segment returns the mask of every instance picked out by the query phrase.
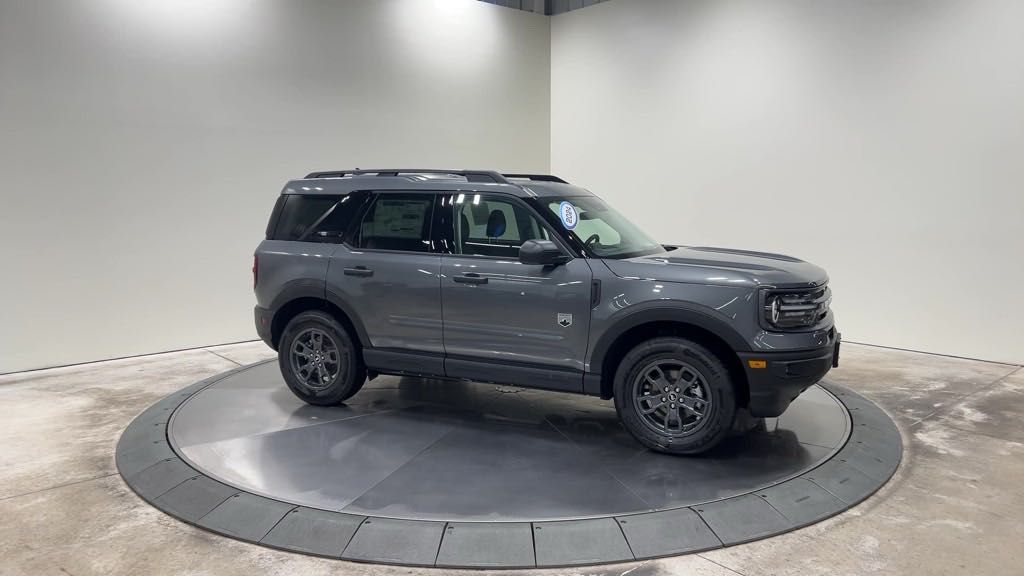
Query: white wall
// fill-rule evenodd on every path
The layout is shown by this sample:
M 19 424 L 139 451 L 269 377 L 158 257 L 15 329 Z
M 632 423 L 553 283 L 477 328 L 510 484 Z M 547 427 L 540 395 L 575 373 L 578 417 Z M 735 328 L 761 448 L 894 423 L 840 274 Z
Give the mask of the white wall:
M 1024 188 L 1024 4 L 1014 0 L 895 0 L 877 3 L 836 0 L 616 0 L 551 18 L 468 0 L 217 0 L 50 0 L 43 2 L 0 0 L 0 342 L 0 372 L 254 338 L 249 266 L 274 198 L 285 179 L 321 168 L 403 164 L 531 170 L 551 169 L 604 195 L 667 242 L 756 248 L 790 253 L 824 265 L 831 273 L 843 335 L 851 340 L 1007 361 L 1022 362 L 1024 247 L 1020 235 Z
M 546 171 L 549 163 L 549 21 L 546 17 L 469 0 L 260 0 L 49 0 L 44 2 L 0 0 L 0 368 L 3 372 L 256 338 L 252 323 L 251 254 L 262 235 L 272 204 L 285 180 L 315 169 L 412 165 Z
M 894 0 L 885 2 L 836 0 L 616 0 L 552 18 L 552 171 L 603 195 L 668 242 L 750 248 L 788 253 L 822 265 L 830 272 L 840 327 L 848 340 L 1002 361 L 1024 362 L 1024 243 L 1021 224 L 1024 207 L 1024 6 L 1019 0 Z

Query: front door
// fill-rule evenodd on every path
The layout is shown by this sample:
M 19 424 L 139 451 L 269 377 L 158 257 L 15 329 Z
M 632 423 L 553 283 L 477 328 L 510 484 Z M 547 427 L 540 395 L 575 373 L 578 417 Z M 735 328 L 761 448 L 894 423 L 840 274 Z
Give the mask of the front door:
M 445 368 L 448 376 L 561 390 L 581 391 L 590 320 L 591 268 L 585 259 L 577 258 L 558 266 L 525 265 L 518 261 L 519 246 L 528 239 L 559 240 L 546 224 L 521 200 L 510 195 L 465 193 L 441 197 L 438 224 L 446 233 L 451 253 L 442 256 L 441 277 L 444 346 L 446 354 Z

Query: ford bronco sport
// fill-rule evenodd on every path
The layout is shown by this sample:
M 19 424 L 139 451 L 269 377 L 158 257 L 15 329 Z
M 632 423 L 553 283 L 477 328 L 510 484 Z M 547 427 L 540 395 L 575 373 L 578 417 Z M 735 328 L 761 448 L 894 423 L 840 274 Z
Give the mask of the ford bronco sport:
M 834 327 L 826 272 L 815 265 L 784 255 L 717 248 L 661 245 L 593 194 L 554 176 L 418 169 L 320 171 L 285 184 L 253 261 L 256 329 L 263 340 L 278 352 L 281 372 L 289 388 L 303 401 L 321 406 L 342 403 L 378 373 L 480 381 L 612 398 L 623 425 L 645 446 L 667 453 L 692 454 L 708 451 L 742 423 L 781 415 L 797 396 L 838 364 L 839 336 Z

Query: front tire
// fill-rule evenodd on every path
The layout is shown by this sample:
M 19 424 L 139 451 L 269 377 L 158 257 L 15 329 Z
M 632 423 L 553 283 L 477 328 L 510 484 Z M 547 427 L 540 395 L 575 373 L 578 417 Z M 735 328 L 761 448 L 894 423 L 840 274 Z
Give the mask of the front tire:
M 737 411 L 735 391 L 727 368 L 720 358 L 705 347 L 691 340 L 678 337 L 658 337 L 639 344 L 624 356 L 615 374 L 614 395 L 616 409 L 626 429 L 641 443 L 652 450 L 673 454 L 698 454 L 712 449 L 729 434 Z
M 297 397 L 310 404 L 323 406 L 341 403 L 359 391 L 366 379 L 366 371 L 360 352 L 343 326 L 331 315 L 321 311 L 309 311 L 298 314 L 288 322 L 278 345 L 278 357 L 281 373 L 288 386 Z

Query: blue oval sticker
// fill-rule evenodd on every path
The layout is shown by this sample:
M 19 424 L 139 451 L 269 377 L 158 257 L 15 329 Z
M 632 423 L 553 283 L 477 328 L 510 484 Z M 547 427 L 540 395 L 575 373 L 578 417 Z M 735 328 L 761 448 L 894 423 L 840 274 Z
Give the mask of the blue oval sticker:
M 574 206 L 569 201 L 561 201 L 559 209 L 559 213 L 560 219 L 564 227 L 569 230 L 573 230 L 576 226 L 578 222 L 578 215 Z

